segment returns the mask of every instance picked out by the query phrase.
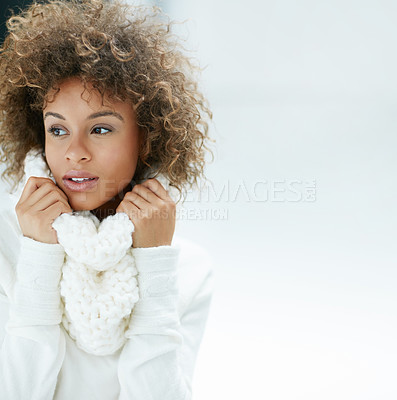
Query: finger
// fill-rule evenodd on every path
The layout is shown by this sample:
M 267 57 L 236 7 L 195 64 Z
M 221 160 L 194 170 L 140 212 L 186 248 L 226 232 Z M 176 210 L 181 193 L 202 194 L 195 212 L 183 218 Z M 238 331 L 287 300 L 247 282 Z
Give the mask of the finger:
M 52 182 L 50 183 L 54 184 L 52 180 L 48 178 L 34 177 L 30 177 L 27 182 L 23 190 L 20 200 L 20 202 L 23 202 L 32 195 L 33 191 L 34 192 L 45 183 Z
M 32 207 L 37 203 L 44 197 L 51 193 L 57 194 L 58 197 L 64 199 L 64 201 L 68 202 L 67 196 L 51 181 L 49 183 L 48 181 L 43 183 L 26 199 L 24 205 L 28 207 Z
M 59 201 L 49 206 L 43 213 L 51 222 L 52 225 L 52 223 L 57 217 L 63 213 L 68 213 L 72 211 L 70 207 L 67 206 L 63 203 Z
M 43 211 L 45 210 L 53 204 L 59 202 L 63 203 L 66 207 L 70 208 L 69 204 L 59 193 L 55 191 L 51 191 L 46 194 L 35 203 L 32 207 L 36 211 Z
M 140 210 L 137 206 L 132 203 L 128 201 L 124 201 L 117 207 L 116 212 L 117 213 L 123 212 L 127 214 L 131 221 L 136 220 L 140 211 Z
M 125 201 L 130 203 L 134 205 L 139 209 L 141 210 L 146 209 L 150 207 L 150 203 L 142 197 L 137 193 L 133 191 L 129 192 L 128 191 L 125 195 L 122 203 Z
M 141 185 L 143 184 L 138 184 L 140 185 L 136 185 L 133 189 L 132 192 L 136 193 L 141 197 L 147 201 L 148 203 L 156 205 L 160 205 L 160 203 L 162 199 L 158 196 L 150 189 L 148 187 Z
M 167 201 L 170 199 L 168 193 L 163 186 L 157 179 L 153 178 L 154 179 L 149 179 L 140 184 L 149 189 L 154 193 L 161 199 Z

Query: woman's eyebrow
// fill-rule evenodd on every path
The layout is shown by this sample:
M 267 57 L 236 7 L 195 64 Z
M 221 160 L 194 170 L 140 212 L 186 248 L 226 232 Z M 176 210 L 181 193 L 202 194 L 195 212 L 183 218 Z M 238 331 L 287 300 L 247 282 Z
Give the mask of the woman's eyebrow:
M 119 113 L 111 111 L 102 111 L 90 115 L 87 119 L 94 119 L 99 117 L 108 116 L 113 116 L 124 122 L 124 118 Z
M 53 116 L 60 119 L 65 120 L 65 118 L 61 115 L 57 113 L 51 112 L 46 112 L 44 116 L 44 120 L 45 119 L 49 116 Z

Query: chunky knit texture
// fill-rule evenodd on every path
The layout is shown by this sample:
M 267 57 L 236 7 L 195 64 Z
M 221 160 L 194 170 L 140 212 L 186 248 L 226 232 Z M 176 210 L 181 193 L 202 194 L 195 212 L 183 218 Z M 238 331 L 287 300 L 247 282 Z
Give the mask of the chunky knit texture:
M 108 217 L 101 222 L 87 210 L 70 214 L 63 214 L 54 221 L 53 226 L 57 233 L 59 242 L 64 248 L 66 255 L 60 285 L 61 295 L 64 307 L 62 323 L 65 329 L 80 348 L 89 353 L 97 355 L 107 355 L 113 353 L 123 346 L 126 340 L 125 333 L 128 326 L 132 310 L 139 297 L 139 293 L 136 276 L 137 272 L 132 254 L 132 234 L 134 227 L 126 214 L 120 213 Z

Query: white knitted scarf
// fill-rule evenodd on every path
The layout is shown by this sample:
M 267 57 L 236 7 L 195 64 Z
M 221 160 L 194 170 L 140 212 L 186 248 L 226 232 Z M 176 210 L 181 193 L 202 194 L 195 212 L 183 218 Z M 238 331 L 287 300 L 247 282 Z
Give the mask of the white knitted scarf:
M 124 333 L 128 327 L 132 310 L 139 297 L 139 292 L 136 278 L 137 272 L 132 254 L 132 233 L 134 229 L 133 224 L 125 213 L 120 213 L 108 217 L 101 222 L 92 214 L 88 211 L 62 214 L 53 222 L 53 226 L 57 233 L 59 243 L 63 246 L 66 255 L 62 271 L 60 286 L 61 296 L 64 307 L 62 323 L 71 338 L 75 340 L 78 347 L 89 353 L 97 355 L 105 355 L 113 353 L 123 346 L 126 340 Z
M 124 334 L 128 326 L 132 310 L 139 297 L 139 291 L 136 278 L 137 272 L 132 254 L 132 234 L 134 227 L 126 214 L 120 213 L 108 217 L 101 222 L 88 211 L 63 214 L 54 221 L 53 226 L 57 232 L 58 240 L 66 252 L 60 285 L 63 312 L 62 323 L 71 338 L 75 340 L 77 346 L 88 353 L 99 355 L 113 354 L 127 341 Z M 40 152 L 34 150 L 28 153 L 25 162 L 25 176 L 15 193 L 11 196 L 16 204 L 20 197 L 27 180 L 31 176 L 48 177 L 52 178 Z

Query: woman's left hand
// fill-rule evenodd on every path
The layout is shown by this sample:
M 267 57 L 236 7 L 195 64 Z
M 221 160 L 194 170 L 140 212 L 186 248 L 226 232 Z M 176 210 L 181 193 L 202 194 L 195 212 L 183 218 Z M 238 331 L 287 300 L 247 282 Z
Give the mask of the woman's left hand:
M 123 199 L 117 208 L 115 212 L 123 212 L 127 214 L 134 225 L 135 229 L 133 233 L 133 247 L 154 247 L 166 245 L 171 245 L 172 240 L 175 228 L 175 221 L 176 205 L 159 181 L 155 179 L 150 179 L 142 183 L 135 185 L 131 191 L 126 193 Z

